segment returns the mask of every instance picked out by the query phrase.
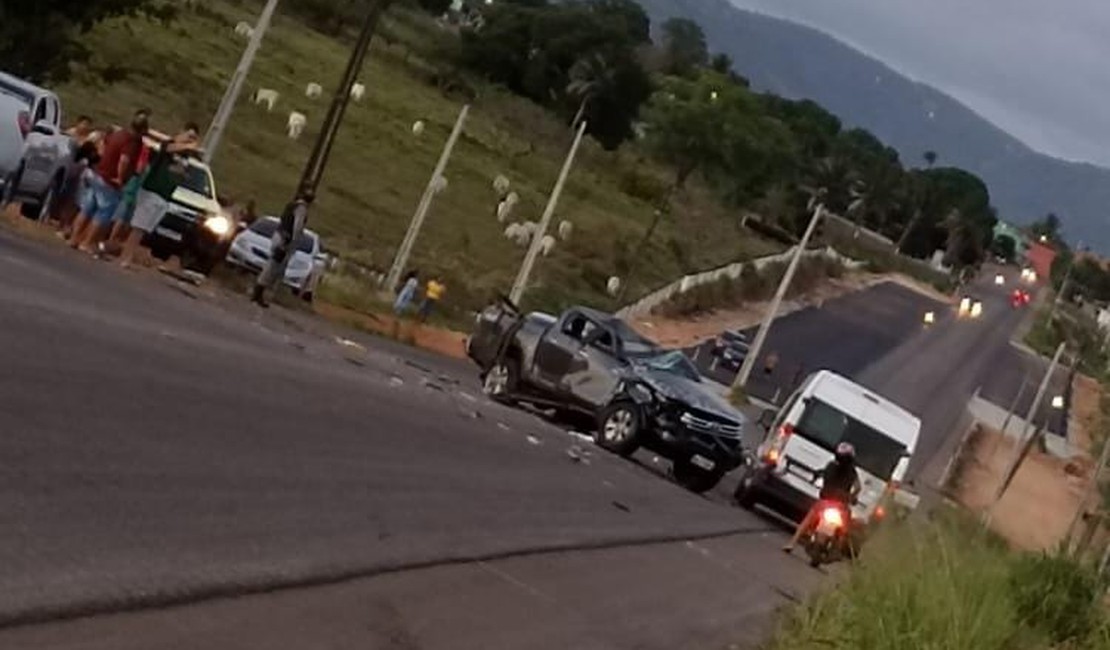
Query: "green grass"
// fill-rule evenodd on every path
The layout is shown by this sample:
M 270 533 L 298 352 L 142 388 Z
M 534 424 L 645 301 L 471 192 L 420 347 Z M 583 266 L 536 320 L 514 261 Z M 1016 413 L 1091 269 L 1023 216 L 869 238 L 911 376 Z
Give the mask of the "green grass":
M 932 522 L 912 520 L 886 528 L 864 548 L 861 560 L 832 588 L 789 612 L 768 648 L 772 650 L 846 649 L 859 650 L 989 650 L 1075 648 L 1107 648 L 1107 630 L 1098 598 L 1100 587 L 1090 570 L 1058 556 L 1020 555 L 1010 552 L 1005 545 L 959 513 L 949 513 Z
M 360 79 L 368 88 L 364 101 L 351 104 L 311 216 L 311 224 L 342 257 L 369 267 L 388 268 L 463 100 L 442 94 L 431 79 L 440 67 L 429 44 L 444 38 L 424 15 L 399 8 L 383 26 L 395 43 L 376 42 Z M 551 309 L 578 302 L 612 306 L 603 289 L 610 275 L 629 278 L 629 300 L 688 272 L 770 252 L 779 248 L 740 229 L 734 216 L 697 188 L 685 194 L 642 251 L 637 247 L 653 216 L 651 205 L 623 191 L 638 174 L 664 178 L 667 174 L 630 149 L 618 153 L 606 152 L 587 139 L 555 217 L 574 222 L 574 235 L 538 264 L 526 303 Z M 496 198 L 491 182 L 499 173 L 508 177 L 521 198 L 512 219 L 537 221 L 572 137 L 568 128 L 535 105 L 495 87 L 471 80 L 477 93 L 464 134 L 446 171 L 450 187 L 437 197 L 414 251 L 411 267 L 443 275 L 448 284 L 447 309 L 470 310 L 510 284 L 525 252 L 505 239 L 493 214 Z M 207 0 L 166 26 L 137 17 L 113 20 L 94 28 L 87 40 L 96 54 L 89 67 L 76 70 L 73 80 L 59 89 L 68 115 L 87 112 L 100 122 L 124 123 L 135 107 L 151 106 L 156 129 L 171 131 L 188 119 L 207 125 L 246 41 L 232 34 L 238 20 L 255 21 L 258 3 Z M 276 213 L 292 194 L 349 53 L 348 45 L 310 29 L 290 17 L 278 16 L 260 51 L 214 165 L 220 193 L 238 200 L 255 199 L 263 212 Z M 309 125 L 299 142 L 287 139 L 284 126 L 290 109 L 306 113 Z M 272 114 L 248 101 L 257 87 L 275 88 L 282 96 Z M 325 97 L 309 101 L 302 92 L 310 80 L 325 86 Z M 422 137 L 412 136 L 411 124 L 421 118 L 428 124 Z

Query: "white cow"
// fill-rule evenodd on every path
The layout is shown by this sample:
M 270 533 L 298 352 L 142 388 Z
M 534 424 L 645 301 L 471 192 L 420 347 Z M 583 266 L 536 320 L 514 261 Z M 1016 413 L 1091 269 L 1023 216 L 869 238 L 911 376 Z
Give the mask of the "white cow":
M 249 38 L 253 36 L 254 30 L 252 26 L 248 23 L 244 21 L 240 21 L 235 27 L 235 34 Z
M 265 103 L 267 107 L 267 112 L 272 111 L 279 98 L 279 93 L 275 90 L 267 88 L 259 88 L 254 94 L 252 99 L 256 105 Z
M 289 114 L 287 125 L 288 138 L 295 139 L 299 138 L 306 124 L 307 120 L 306 116 L 298 112 L 294 111 Z
M 422 135 L 425 129 L 425 124 L 423 120 L 418 120 L 412 124 L 412 131 L 413 135 L 418 136 Z
M 305 95 L 309 98 L 319 98 L 322 94 L 322 88 L 320 84 L 314 82 L 310 82 L 306 87 Z
M 610 295 L 615 296 L 619 292 L 621 285 L 621 281 L 619 277 L 613 276 L 608 279 L 607 286 L 607 291 Z
M 540 242 L 540 251 L 543 256 L 548 256 L 554 248 L 556 244 L 556 238 L 550 235 L 545 235 Z
M 517 193 L 513 192 L 507 195 L 498 202 L 495 212 L 498 221 L 503 223 L 508 217 L 519 199 Z
M 557 231 L 559 238 L 565 241 L 569 239 L 573 231 L 573 223 L 567 220 L 562 220 L 558 226 Z
M 352 85 L 350 95 L 351 99 L 357 102 L 362 100 L 365 94 L 365 88 L 364 84 L 360 83 L 356 83 Z
M 507 193 L 510 187 L 510 180 L 503 175 L 498 175 L 493 182 L 493 188 L 499 195 L 503 195 Z

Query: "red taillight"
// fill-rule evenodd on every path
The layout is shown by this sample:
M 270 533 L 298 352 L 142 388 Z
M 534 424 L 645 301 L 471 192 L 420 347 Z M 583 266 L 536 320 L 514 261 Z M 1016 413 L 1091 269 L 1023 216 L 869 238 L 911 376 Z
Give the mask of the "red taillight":
M 784 423 L 779 429 L 774 440 L 763 457 L 765 461 L 768 465 L 777 465 L 781 457 L 782 452 L 794 430 L 793 426 L 788 423 Z
M 886 512 L 884 508 L 880 505 L 875 508 L 873 515 L 874 519 L 878 520 L 882 520 L 886 516 Z
M 843 526 L 844 523 L 842 514 L 840 509 L 835 507 L 828 507 L 822 513 L 822 519 L 824 523 L 835 528 L 839 528 Z
M 29 112 L 25 111 L 20 111 L 17 116 L 17 121 L 18 127 L 22 136 L 25 137 L 30 133 L 32 127 Z

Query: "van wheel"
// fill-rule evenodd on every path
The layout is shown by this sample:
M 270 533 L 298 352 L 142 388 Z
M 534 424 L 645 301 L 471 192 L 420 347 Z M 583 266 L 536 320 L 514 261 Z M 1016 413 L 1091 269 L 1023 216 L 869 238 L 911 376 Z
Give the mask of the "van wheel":
M 622 456 L 630 456 L 640 447 L 642 430 L 642 417 L 639 407 L 632 402 L 623 401 L 614 403 L 605 408 L 599 416 L 594 436 L 597 445 L 609 451 Z
M 743 508 L 750 510 L 754 509 L 758 501 L 758 497 L 756 485 L 756 473 L 751 467 L 744 465 L 738 472 L 739 481 L 733 493 L 733 499 L 736 504 Z
M 21 210 L 24 217 L 34 219 L 43 223 L 49 220 L 52 215 L 57 193 L 57 187 L 56 183 L 52 183 L 40 198 L 37 204 L 29 203 L 24 203 Z
M 697 494 L 702 494 L 716 487 L 724 476 L 724 472 L 720 470 L 706 470 L 694 465 L 688 460 L 674 461 L 672 468 L 674 480 L 688 490 Z

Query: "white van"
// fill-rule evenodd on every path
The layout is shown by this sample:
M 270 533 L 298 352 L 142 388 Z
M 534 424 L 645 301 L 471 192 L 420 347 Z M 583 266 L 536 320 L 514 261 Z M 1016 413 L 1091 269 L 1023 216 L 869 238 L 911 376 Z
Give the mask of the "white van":
M 840 442 L 849 442 L 854 446 L 862 487 L 857 504 L 853 508 L 853 517 L 863 522 L 869 521 L 887 494 L 901 485 L 916 447 L 921 427 L 920 419 L 887 399 L 831 371 L 823 370 L 810 376 L 777 413 L 767 412 L 761 421 L 769 431 L 736 491 L 736 501 L 747 508 L 759 504 L 784 506 L 804 514 L 819 496 L 821 472 L 833 458 L 833 451 Z

